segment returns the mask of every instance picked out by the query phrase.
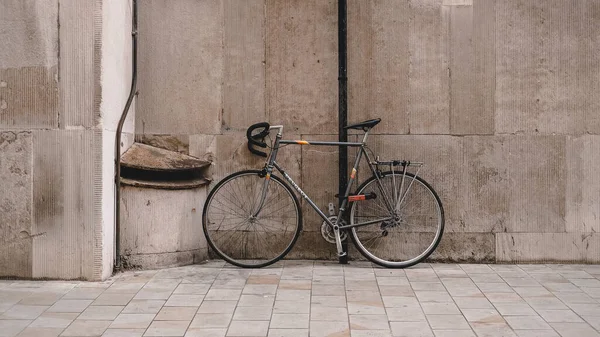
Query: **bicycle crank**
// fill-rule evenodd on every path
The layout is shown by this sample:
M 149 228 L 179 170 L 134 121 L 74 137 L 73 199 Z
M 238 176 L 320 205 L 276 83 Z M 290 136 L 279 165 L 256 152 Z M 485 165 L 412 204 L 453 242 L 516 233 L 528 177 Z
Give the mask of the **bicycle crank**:
M 321 228 L 321 233 L 324 239 L 328 242 L 332 244 L 336 244 L 335 234 L 333 228 L 328 222 L 324 221 L 323 222 Z M 344 231 L 340 230 L 340 237 L 341 241 L 342 241 L 346 240 L 347 236 L 347 235 L 346 231 Z M 331 216 L 327 218 L 333 223 L 336 223 L 337 220 L 337 216 Z

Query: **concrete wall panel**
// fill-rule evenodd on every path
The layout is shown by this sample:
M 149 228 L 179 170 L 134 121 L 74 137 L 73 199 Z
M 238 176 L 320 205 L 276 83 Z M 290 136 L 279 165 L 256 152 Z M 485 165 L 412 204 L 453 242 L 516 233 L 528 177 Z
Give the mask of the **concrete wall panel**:
M 0 127 L 15 128 L 50 128 L 58 126 L 58 67 L 55 65 L 51 67 L 31 67 L 0 69 Z
M 58 0 L 3 0 L 0 4 L 0 69 L 31 67 L 44 67 L 48 68 L 56 66 L 58 62 Z
M 60 64 L 59 76 L 60 80 L 61 110 L 59 122 L 62 127 L 92 127 L 96 125 L 100 116 L 100 112 L 96 105 L 100 100 L 95 96 L 100 94 L 100 78 L 99 74 L 100 64 L 101 29 L 102 1 L 60 0 L 59 14 L 60 20 L 60 28 L 59 32 Z
M 34 133 L 33 142 L 33 219 L 32 232 L 36 234 L 33 241 L 33 277 L 43 277 L 69 279 L 75 278 L 102 279 L 102 232 L 101 223 L 102 201 L 102 134 L 98 131 L 81 131 L 39 131 Z
M 596 233 L 590 233 L 586 234 L 580 233 L 498 233 L 496 236 L 496 261 L 501 262 L 576 262 L 596 263 L 600 262 L 600 236 Z
M 476 1 L 473 6 L 449 6 L 450 16 L 450 35 L 449 39 L 450 57 L 450 133 L 455 134 L 494 134 L 494 104 L 495 68 L 495 23 L 494 2 L 489 0 Z
M 2 184 L 2 192 L 0 196 L 0 277 L 12 276 L 17 277 L 31 277 L 32 240 L 36 233 L 32 232 L 31 225 L 32 193 L 32 137 L 30 132 L 14 132 L 6 131 L 0 133 L 0 180 Z
M 510 199 L 510 218 L 507 224 L 508 232 L 561 232 L 565 231 L 566 157 L 566 141 L 564 136 L 515 136 L 508 139 L 509 155 Z
M 566 228 L 567 232 L 578 232 L 583 233 L 596 232 L 600 232 L 600 181 L 598 178 L 598 169 L 600 166 L 600 136 L 593 136 L 592 135 L 577 137 L 568 137 L 566 147 L 567 164 L 566 173 L 566 198 L 567 202 L 566 211 Z
M 224 70 L 223 79 L 224 83 L 223 90 L 223 124 L 224 128 L 245 129 L 251 124 L 266 121 L 265 93 L 265 0 L 249 0 L 244 1 L 232 0 L 224 0 Z
M 409 45 L 410 58 L 409 85 L 410 94 L 409 98 L 410 134 L 449 134 L 450 117 L 449 112 L 450 108 L 449 99 L 450 92 L 449 83 L 449 48 L 448 44 L 449 24 L 449 6 L 442 6 L 442 0 L 411 0 L 410 4 Z
M 497 3 L 497 29 L 496 33 L 497 51 L 497 87 L 496 96 L 497 106 L 496 131 L 502 133 L 529 132 L 576 134 L 586 131 L 586 120 L 590 119 L 597 122 L 597 111 L 600 98 L 593 94 L 598 88 L 598 75 L 596 70 L 600 62 L 598 52 L 598 2 L 570 0 L 566 1 L 501 1 Z M 597 123 L 591 123 L 593 129 L 597 128 Z
M 405 134 L 409 132 L 408 107 L 409 35 L 409 19 L 410 15 L 408 2 L 400 2 L 392 0 L 363 0 L 351 2 L 348 7 L 348 29 L 349 123 L 375 118 L 382 118 L 382 122 L 373 130 L 377 133 Z
M 215 134 L 220 131 L 222 110 L 223 54 L 223 1 L 180 0 L 176 1 L 162 0 L 140 1 L 139 82 L 139 93 L 136 117 L 136 132 L 156 134 L 196 134 L 200 133 Z
M 513 165 L 519 165 L 519 163 L 509 163 L 509 137 L 501 137 L 471 136 L 463 138 L 463 151 L 462 178 L 460 188 L 460 204 L 461 230 L 468 232 L 501 232 L 505 231 L 509 217 L 511 195 L 509 175 L 509 168 Z
M 445 232 L 439 245 L 429 259 L 433 261 L 454 262 L 473 262 L 482 263 L 495 261 L 495 235 L 492 233 L 467 233 Z
M 440 197 L 445 211 L 447 231 L 462 231 L 461 212 L 460 184 L 462 175 L 461 170 L 463 150 L 460 137 L 442 136 L 406 135 L 375 135 L 370 137 L 368 143 L 375 153 L 380 156 L 381 160 L 402 159 L 425 163 L 418 175 L 431 184 Z M 367 166 L 363 165 L 359 171 L 359 177 L 362 182 L 371 175 Z M 381 170 L 389 170 L 385 166 Z M 414 168 L 409 171 L 414 173 Z
M 289 1 L 267 0 L 266 5 L 266 68 L 267 108 L 270 124 L 283 124 L 295 133 L 329 133 L 337 129 L 338 75 L 337 48 L 337 0 L 300 0 Z

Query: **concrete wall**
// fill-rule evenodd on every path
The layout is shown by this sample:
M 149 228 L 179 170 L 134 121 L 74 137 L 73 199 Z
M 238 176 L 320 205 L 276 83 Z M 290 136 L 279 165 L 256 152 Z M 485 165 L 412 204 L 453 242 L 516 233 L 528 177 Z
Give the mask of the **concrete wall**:
M 596 170 L 600 163 L 600 33 L 600 0 L 541 1 L 475 0 L 357 0 L 348 2 L 349 122 L 380 116 L 384 121 L 375 128 L 369 145 L 382 156 L 426 161 L 422 175 L 438 190 L 447 212 L 446 234 L 434 257 L 447 260 L 468 261 L 563 261 L 600 262 L 600 190 Z M 136 117 L 136 131 L 146 137 L 173 137 L 184 142 L 183 152 L 214 158 L 214 180 L 245 167 L 260 167 L 261 160 L 247 154 L 243 132 L 249 124 L 265 120 L 273 124 L 284 123 L 286 138 L 336 139 L 337 124 L 337 0 L 286 1 L 281 0 L 213 1 L 181 0 L 150 0 L 142 2 L 141 47 L 144 51 L 140 80 L 140 108 Z M 309 195 L 314 196 L 320 206 L 325 207 L 336 192 L 337 176 L 318 174 L 317 169 L 337 170 L 336 149 L 286 147 L 279 156 Z M 333 258 L 334 249 L 319 238 L 320 219 L 305 204 L 305 231 L 292 257 Z
M 130 5 L 128 1 L 112 0 L 81 1 L 77 0 L 9 0 L 0 2 L 0 180 L 0 277 L 83 279 L 99 280 L 108 277 L 112 271 L 114 211 L 113 181 L 114 143 L 114 130 L 128 92 L 130 74 Z M 125 130 L 133 134 L 133 117 Z

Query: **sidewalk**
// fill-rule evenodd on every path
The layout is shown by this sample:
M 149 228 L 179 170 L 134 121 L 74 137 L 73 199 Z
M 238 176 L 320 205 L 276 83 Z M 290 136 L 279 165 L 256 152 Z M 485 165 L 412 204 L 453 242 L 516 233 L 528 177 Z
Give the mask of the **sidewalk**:
M 101 283 L 45 281 L 0 281 L 0 336 L 28 336 L 43 337 L 66 336 L 198 336 L 206 337 L 239 336 L 342 336 L 363 337 L 406 336 L 573 336 L 577 337 L 600 336 L 600 265 L 512 265 L 424 264 L 405 270 L 380 269 L 362 261 L 343 266 L 334 262 L 287 261 L 265 269 L 245 270 L 229 266 L 220 261 L 211 261 L 205 264 L 154 271 L 126 272 Z

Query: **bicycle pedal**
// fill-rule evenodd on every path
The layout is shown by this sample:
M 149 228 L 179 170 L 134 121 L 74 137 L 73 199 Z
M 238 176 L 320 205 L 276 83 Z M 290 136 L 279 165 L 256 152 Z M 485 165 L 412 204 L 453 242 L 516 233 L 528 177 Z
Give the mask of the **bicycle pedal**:
M 341 252 L 343 253 L 338 253 L 338 257 L 343 257 L 347 255 L 347 253 L 345 252 Z

